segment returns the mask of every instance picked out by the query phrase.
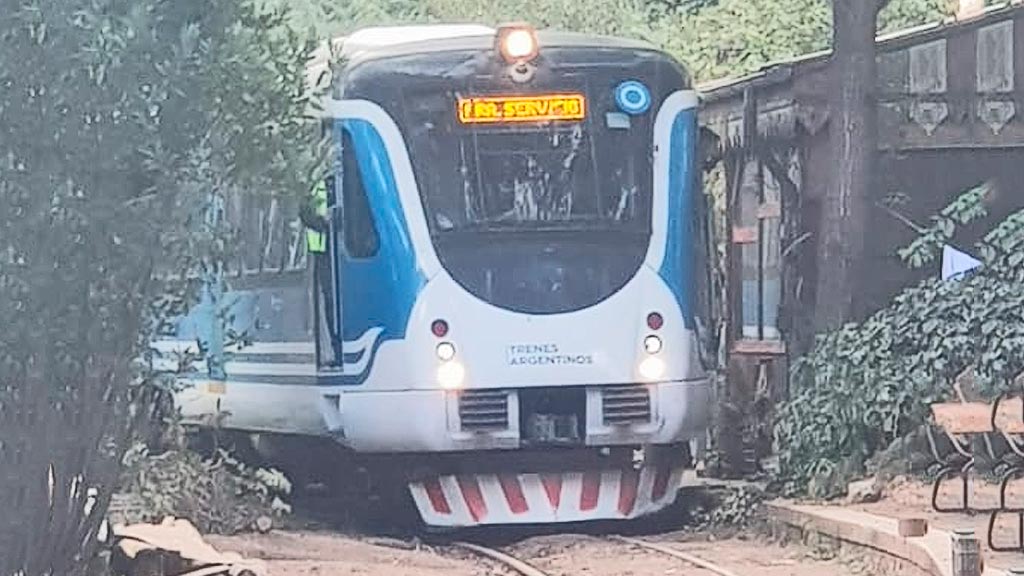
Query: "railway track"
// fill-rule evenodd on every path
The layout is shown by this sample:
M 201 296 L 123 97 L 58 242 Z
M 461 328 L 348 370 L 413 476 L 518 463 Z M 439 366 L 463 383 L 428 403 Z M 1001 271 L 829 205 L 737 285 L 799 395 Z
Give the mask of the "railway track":
M 658 555 L 672 560 L 681 568 L 689 568 L 683 573 L 687 576 L 748 576 L 730 570 L 713 562 L 662 544 L 639 539 L 619 536 L 605 536 L 594 539 L 603 543 L 613 545 L 626 546 L 633 550 L 641 550 L 645 553 Z M 533 559 L 525 559 L 507 549 L 493 548 L 478 543 L 462 542 L 453 542 L 453 547 L 498 564 L 522 576 L 556 576 L 551 572 L 539 567 L 540 562 Z M 565 574 L 560 569 L 557 574 Z

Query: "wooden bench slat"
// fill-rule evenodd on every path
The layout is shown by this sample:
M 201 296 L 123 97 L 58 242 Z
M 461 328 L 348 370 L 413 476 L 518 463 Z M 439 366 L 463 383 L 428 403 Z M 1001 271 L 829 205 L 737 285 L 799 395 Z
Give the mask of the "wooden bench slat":
M 1008 398 L 1001 401 L 995 417 L 995 424 L 998 429 L 1008 434 L 1024 434 L 1024 399 L 1018 397 L 1016 398 Z
M 951 434 L 965 434 L 988 433 L 993 432 L 992 419 L 992 405 L 978 402 L 965 403 L 956 402 L 952 403 L 939 403 L 930 405 L 935 423 Z

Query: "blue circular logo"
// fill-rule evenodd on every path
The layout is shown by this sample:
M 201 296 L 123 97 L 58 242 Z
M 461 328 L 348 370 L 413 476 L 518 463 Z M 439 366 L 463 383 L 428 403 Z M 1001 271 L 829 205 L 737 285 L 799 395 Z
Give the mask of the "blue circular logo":
M 644 84 L 636 81 L 625 81 L 616 88 L 616 102 L 620 110 L 628 114 L 635 115 L 641 114 L 647 111 L 651 105 L 651 97 L 650 92 Z

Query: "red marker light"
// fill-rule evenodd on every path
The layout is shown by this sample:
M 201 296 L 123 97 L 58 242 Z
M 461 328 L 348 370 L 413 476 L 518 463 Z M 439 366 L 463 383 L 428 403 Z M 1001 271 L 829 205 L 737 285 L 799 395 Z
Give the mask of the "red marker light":
M 439 319 L 434 321 L 431 326 L 431 331 L 436 337 L 441 338 L 447 335 L 449 330 L 448 322 Z
M 647 323 L 648 327 L 652 330 L 658 330 L 662 327 L 664 323 L 663 318 L 659 313 L 653 312 L 647 316 Z

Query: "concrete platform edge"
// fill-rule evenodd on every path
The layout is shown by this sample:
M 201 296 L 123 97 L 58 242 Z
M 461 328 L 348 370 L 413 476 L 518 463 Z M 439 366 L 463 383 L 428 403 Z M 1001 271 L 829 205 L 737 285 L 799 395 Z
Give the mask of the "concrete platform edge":
M 929 533 L 922 538 L 905 538 L 898 535 L 898 523 L 896 519 L 878 516 L 855 510 L 825 506 L 809 506 L 777 501 L 764 504 L 765 510 L 771 519 L 805 532 L 819 533 L 851 545 L 869 549 L 873 552 L 887 555 L 911 564 L 928 573 L 938 576 L 951 576 L 951 564 L 950 533 L 929 527 Z M 987 566 L 983 576 L 1006 576 L 1004 571 Z

